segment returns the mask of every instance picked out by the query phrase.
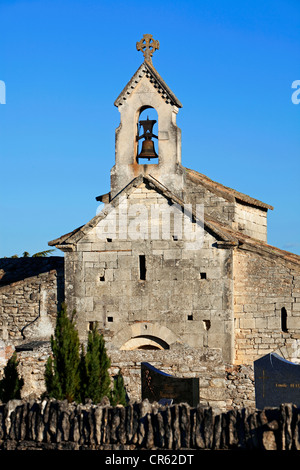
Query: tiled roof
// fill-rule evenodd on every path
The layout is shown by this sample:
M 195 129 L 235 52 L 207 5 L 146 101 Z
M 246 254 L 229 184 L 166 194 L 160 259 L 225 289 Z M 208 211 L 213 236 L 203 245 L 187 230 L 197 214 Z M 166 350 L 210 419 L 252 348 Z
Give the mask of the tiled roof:
M 296 254 L 286 251 L 268 244 L 268 243 L 251 237 L 243 233 L 237 231 L 226 225 L 219 222 L 219 221 L 214 220 L 210 222 L 214 227 L 219 229 L 222 233 L 226 233 L 230 236 L 236 241 L 236 246 L 240 249 L 247 251 L 257 252 L 257 253 L 271 257 L 281 258 L 292 263 L 294 263 L 300 266 L 300 256 Z
M 0 258 L 0 287 L 31 277 L 37 276 L 40 274 L 55 270 L 63 273 L 64 259 L 62 256 L 52 256 L 43 258 L 41 257 L 7 258 Z
M 201 183 L 204 186 L 211 191 L 230 201 L 234 201 L 234 200 L 248 204 L 254 206 L 268 210 L 268 209 L 273 210 L 273 207 L 254 198 L 237 191 L 231 188 L 225 186 L 212 180 L 205 175 L 193 170 L 186 168 L 186 172 L 189 178 L 195 182 Z

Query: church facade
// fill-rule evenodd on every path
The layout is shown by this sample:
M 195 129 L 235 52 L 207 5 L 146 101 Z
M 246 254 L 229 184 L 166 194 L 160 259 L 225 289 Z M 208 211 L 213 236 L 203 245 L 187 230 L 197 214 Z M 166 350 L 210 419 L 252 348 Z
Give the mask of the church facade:
M 254 360 L 269 352 L 276 351 L 286 358 L 297 362 L 300 337 L 300 257 L 269 245 L 267 241 L 267 215 L 272 206 L 214 181 L 197 171 L 184 167 L 181 160 L 181 132 L 175 121 L 182 105 L 152 64 L 152 54 L 160 45 L 149 35 L 145 35 L 136 47 L 144 53 L 144 61 L 114 102 L 120 113 L 120 123 L 115 133 L 115 163 L 111 170 L 111 188 L 109 193 L 96 197 L 104 206 L 95 217 L 84 225 L 50 242 L 50 246 L 64 251 L 64 297 L 69 311 L 76 310 L 76 322 L 81 340 L 85 341 L 90 329 L 96 324 L 104 336 L 109 350 L 122 364 L 124 370 L 136 369 L 141 358 L 163 365 L 164 361 L 185 363 L 192 362 L 188 373 L 200 377 L 200 386 L 208 381 L 203 363 L 216 352 L 223 382 L 223 397 L 226 367 L 253 366 Z M 210 403 L 208 392 L 204 402 Z

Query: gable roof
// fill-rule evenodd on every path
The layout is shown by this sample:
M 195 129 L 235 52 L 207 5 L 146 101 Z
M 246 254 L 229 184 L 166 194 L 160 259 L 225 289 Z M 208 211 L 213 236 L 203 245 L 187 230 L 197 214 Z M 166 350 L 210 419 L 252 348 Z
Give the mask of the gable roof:
M 143 182 L 147 183 L 153 188 L 159 192 L 172 202 L 184 208 L 184 202 L 174 194 L 154 177 L 150 175 L 140 175 L 134 179 L 108 203 L 104 209 L 86 224 L 48 243 L 48 245 L 67 251 L 73 251 L 76 245 L 81 239 L 116 207 L 117 207 L 122 197 L 128 197 Z M 233 229 L 228 225 L 223 224 L 212 217 L 206 215 L 203 224 L 205 230 L 213 235 L 217 240 L 217 246 L 226 248 L 233 247 L 247 251 L 251 251 L 264 256 L 284 260 L 300 266 L 300 256 L 290 252 L 282 250 L 258 239 L 255 239 Z M 191 215 L 198 221 L 196 212 L 193 210 Z
M 122 197 L 126 196 L 127 197 L 143 182 L 147 183 L 169 200 L 175 204 L 184 207 L 184 201 L 177 197 L 166 187 L 151 175 L 140 175 L 135 178 L 106 205 L 103 210 L 87 223 L 64 235 L 47 243 L 50 246 L 54 246 L 64 251 L 73 250 L 75 245 L 93 228 L 103 219 L 116 207 L 117 207 Z M 213 219 L 206 217 L 204 223 L 204 228 L 211 233 L 218 239 L 230 243 L 235 241 L 234 237 L 231 234 L 223 232 L 221 228 L 213 224 Z M 192 210 L 190 215 L 199 221 L 197 217 L 196 211 Z
M 123 104 L 123 103 L 130 95 L 136 86 L 142 78 L 146 75 L 165 101 L 180 108 L 183 106 L 156 70 L 153 65 L 146 61 L 144 61 L 116 99 L 114 105 L 117 107 Z
M 244 203 L 263 209 L 268 210 L 274 210 L 273 206 L 267 204 L 233 189 L 225 186 L 212 180 L 205 175 L 198 172 L 185 167 L 187 176 L 193 181 L 197 183 L 200 183 L 209 190 L 218 195 L 231 202 L 235 201 Z

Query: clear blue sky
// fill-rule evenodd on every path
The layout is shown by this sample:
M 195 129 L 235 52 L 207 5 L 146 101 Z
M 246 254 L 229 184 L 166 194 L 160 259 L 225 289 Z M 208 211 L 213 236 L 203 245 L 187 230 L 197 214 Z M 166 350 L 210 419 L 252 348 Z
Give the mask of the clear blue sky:
M 300 166 L 300 106 L 292 103 L 292 82 L 300 79 L 300 0 L 180 0 L 143 1 L 61 0 L 20 1 L 14 0 L 0 0 L 1 33 L 0 38 L 0 79 L 6 83 L 6 104 L 0 104 L 0 142 L 1 172 L 0 208 L 1 212 L 0 241 L 0 257 L 49 249 L 47 242 L 89 221 L 95 215 L 97 208 L 95 197 L 110 190 L 110 168 L 114 165 L 114 137 L 120 116 L 113 102 L 144 59 L 136 50 L 136 43 L 147 32 L 160 41 L 160 49 L 153 57 L 154 66 L 182 103 L 177 122 L 182 131 L 182 164 L 275 207 L 268 217 L 269 244 L 300 254 L 299 182 Z

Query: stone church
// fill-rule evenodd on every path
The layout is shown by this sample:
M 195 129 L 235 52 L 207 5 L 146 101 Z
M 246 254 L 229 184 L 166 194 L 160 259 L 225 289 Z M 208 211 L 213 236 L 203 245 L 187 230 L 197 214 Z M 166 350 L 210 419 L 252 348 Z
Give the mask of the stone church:
M 272 206 L 221 184 L 194 170 L 184 167 L 181 160 L 181 132 L 175 121 L 182 104 L 154 67 L 152 57 L 160 44 L 150 35 L 145 35 L 136 48 L 143 53 L 144 61 L 120 93 L 114 104 L 120 112 L 120 123 L 115 132 L 115 161 L 110 174 L 110 192 L 96 197 L 103 207 L 91 221 L 48 243 L 64 252 L 64 259 L 52 258 L 56 265 L 43 273 L 0 284 L 2 304 L 2 342 L 12 344 L 24 358 L 24 364 L 47 341 L 55 320 L 55 309 L 63 297 L 70 312 L 76 310 L 76 322 L 81 340 L 85 342 L 89 330 L 96 324 L 104 336 L 115 369 L 122 368 L 131 398 L 140 399 L 139 371 L 140 363 L 145 360 L 174 375 L 200 377 L 200 402 L 217 405 L 222 408 L 253 403 L 253 361 L 269 352 L 277 351 L 285 358 L 297 362 L 300 337 L 300 256 L 270 246 L 267 241 L 267 215 Z M 23 312 L 31 311 L 31 319 L 25 313 L 17 326 L 15 320 L 19 316 L 18 304 L 8 305 L 7 298 L 17 296 L 16 289 L 23 289 L 39 277 L 37 292 L 31 289 L 31 298 L 27 296 Z M 3 279 L 9 275 L 7 261 L 2 265 Z M 239 395 L 239 388 L 246 389 L 248 393 Z M 22 347 L 31 343 L 37 347 Z

